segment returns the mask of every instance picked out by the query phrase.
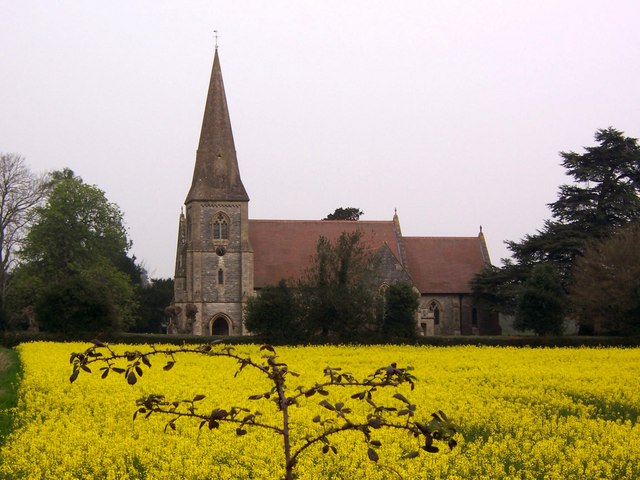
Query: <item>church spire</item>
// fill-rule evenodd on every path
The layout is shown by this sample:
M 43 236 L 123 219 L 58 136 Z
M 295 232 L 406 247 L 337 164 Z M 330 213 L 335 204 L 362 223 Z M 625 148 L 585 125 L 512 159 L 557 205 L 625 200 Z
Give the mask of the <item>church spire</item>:
M 197 200 L 204 201 L 237 201 L 248 202 L 249 198 L 243 185 L 240 176 L 231 125 L 218 54 L 217 44 L 204 113 L 200 138 L 197 152 L 192 184 L 184 204 Z

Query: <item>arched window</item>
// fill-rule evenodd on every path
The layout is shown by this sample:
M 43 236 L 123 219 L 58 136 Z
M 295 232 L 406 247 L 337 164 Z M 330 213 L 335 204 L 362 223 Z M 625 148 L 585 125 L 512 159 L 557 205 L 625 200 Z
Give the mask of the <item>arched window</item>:
M 218 284 L 220 285 L 224 284 L 224 271 L 223 269 L 219 269 L 218 272 Z
M 218 240 L 229 239 L 229 222 L 227 217 L 222 213 L 218 213 L 215 217 L 213 223 L 213 239 Z
M 439 325 L 440 321 L 440 318 L 442 309 L 440 305 L 436 300 L 432 300 L 429 304 L 428 309 L 430 313 L 432 313 L 434 321 L 434 325 Z
M 477 327 L 478 325 L 478 313 L 476 308 L 474 306 L 472 309 L 472 325 L 473 327 Z

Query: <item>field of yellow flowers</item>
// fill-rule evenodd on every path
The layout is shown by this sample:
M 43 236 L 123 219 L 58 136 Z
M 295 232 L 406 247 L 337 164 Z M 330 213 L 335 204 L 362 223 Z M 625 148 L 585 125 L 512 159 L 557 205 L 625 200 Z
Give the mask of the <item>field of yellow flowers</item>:
M 361 378 L 394 361 L 400 366 L 412 365 L 418 381 L 413 392 L 408 388 L 378 392 L 382 403 L 394 403 L 393 394 L 399 392 L 417 405 L 417 416 L 427 420 L 431 413 L 441 409 L 459 426 L 458 447 L 431 454 L 422 451 L 418 458 L 399 460 L 403 453 L 416 449 L 415 440 L 398 431 L 375 430 L 374 437 L 382 442 L 377 463 L 370 461 L 361 435 L 349 433 L 332 437 L 338 453 L 323 454 L 317 445 L 303 453 L 296 471 L 301 479 L 629 479 L 640 478 L 640 428 L 637 423 L 640 406 L 640 349 L 547 349 L 475 347 L 322 346 L 324 347 L 278 347 L 277 353 L 300 377 L 290 377 L 290 388 L 322 381 L 324 366 L 340 367 Z M 265 429 L 249 428 L 246 435 L 236 436 L 234 426 L 225 425 L 210 431 L 188 418 L 177 420 L 175 429 L 165 429 L 167 418 L 155 414 L 146 419 L 141 415 L 133 422 L 136 400 L 144 395 L 161 392 L 169 399 L 190 399 L 199 394 L 207 395 L 198 405 L 206 412 L 215 407 L 244 406 L 262 411 L 261 422 L 282 423 L 274 404 L 267 400 L 248 400 L 249 396 L 269 390 L 269 381 L 247 368 L 234 378 L 238 365 L 229 359 L 180 354 L 172 370 L 164 371 L 165 358 L 150 358 L 152 365 L 134 385 L 128 385 L 123 376 L 112 373 L 103 380 L 97 367 L 91 374 L 82 371 L 75 383 L 70 383 L 69 353 L 85 350 L 86 344 L 37 342 L 18 346 L 23 367 L 15 429 L 0 451 L 0 479 L 278 479 L 284 477 L 281 438 Z M 364 404 L 349 398 L 355 392 L 340 388 L 327 397 L 312 396 L 291 409 L 292 441 L 298 444 L 320 427 L 311 420 L 317 415 L 328 416 L 329 412 L 317 404 L 324 398 L 354 406 L 353 416 L 364 415 Z M 237 353 L 260 359 L 258 346 L 236 346 Z M 120 345 L 114 347 L 118 352 L 134 348 Z

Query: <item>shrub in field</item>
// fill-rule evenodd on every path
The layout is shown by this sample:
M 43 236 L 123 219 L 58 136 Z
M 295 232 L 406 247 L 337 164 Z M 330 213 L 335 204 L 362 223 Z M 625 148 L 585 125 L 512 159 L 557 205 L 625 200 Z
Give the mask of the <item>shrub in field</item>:
M 368 459 L 378 463 L 377 449 L 382 445 L 376 438 L 376 430 L 388 429 L 399 434 L 409 432 L 416 440 L 416 449 L 403 454 L 402 459 L 416 458 L 421 450 L 431 453 L 440 451 L 434 442 L 443 442 L 452 450 L 456 445 L 456 428 L 442 411 L 432 414 L 429 421 L 419 421 L 416 416 L 417 406 L 399 392 L 393 395 L 396 405 L 384 405 L 377 401 L 376 392 L 383 388 L 393 388 L 406 384 L 413 390 L 415 378 L 410 372 L 411 368 L 400 368 L 395 363 L 378 369 L 363 379 L 358 379 L 339 368 L 325 367 L 324 372 L 326 380 L 309 387 L 299 386 L 292 390 L 287 385 L 288 376 L 299 376 L 287 364 L 279 361 L 275 349 L 269 345 L 263 345 L 259 350 L 264 353 L 261 361 L 254 361 L 250 357 L 236 354 L 233 347 L 216 342 L 199 346 L 187 346 L 163 348 L 150 347 L 147 351 L 131 351 L 119 354 L 100 341 L 94 340 L 92 346 L 80 353 L 72 353 L 70 359 L 73 369 L 70 380 L 73 384 L 82 370 L 92 374 L 91 364 L 101 365 L 102 378 L 106 378 L 110 373 L 121 374 L 130 385 L 135 385 L 146 369 L 152 366 L 150 358 L 159 355 L 170 358 L 162 369 L 170 370 L 176 362 L 176 354 L 191 354 L 234 359 L 239 365 L 234 377 L 247 367 L 257 370 L 267 377 L 271 386 L 269 390 L 248 396 L 249 401 L 273 401 L 277 407 L 283 421 L 277 425 L 261 421 L 260 411 L 242 406 L 217 406 L 210 412 L 202 412 L 197 405 L 206 397 L 202 392 L 187 400 L 168 400 L 161 394 L 149 394 L 138 400 L 134 417 L 160 414 L 169 416 L 164 430 L 176 430 L 176 422 L 183 417 L 199 421 L 199 428 L 216 429 L 224 422 L 236 425 L 236 436 L 244 436 L 249 428 L 266 429 L 281 437 L 283 448 L 282 462 L 286 480 L 295 479 L 295 468 L 300 456 L 311 447 L 320 447 L 323 453 L 339 453 L 331 440 L 334 435 L 349 431 L 359 433 L 366 444 Z M 292 446 L 291 429 L 293 423 L 291 406 L 302 407 L 304 399 L 317 395 L 324 398 L 318 403 L 328 411 L 312 420 L 322 428 L 321 433 L 306 436 L 297 446 Z M 361 402 L 367 410 L 366 421 L 354 420 L 351 407 L 343 402 L 331 403 L 330 398 L 331 389 L 356 386 L 358 391 L 350 397 L 353 402 Z

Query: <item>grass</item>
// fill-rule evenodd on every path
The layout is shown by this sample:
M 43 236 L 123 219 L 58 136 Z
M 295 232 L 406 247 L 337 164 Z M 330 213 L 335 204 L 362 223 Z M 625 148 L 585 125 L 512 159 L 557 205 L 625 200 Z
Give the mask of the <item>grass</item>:
M 20 366 L 17 351 L 0 347 L 0 446 L 4 443 L 5 439 L 12 429 L 12 419 L 11 408 L 16 406 L 17 400 L 17 385 Z

